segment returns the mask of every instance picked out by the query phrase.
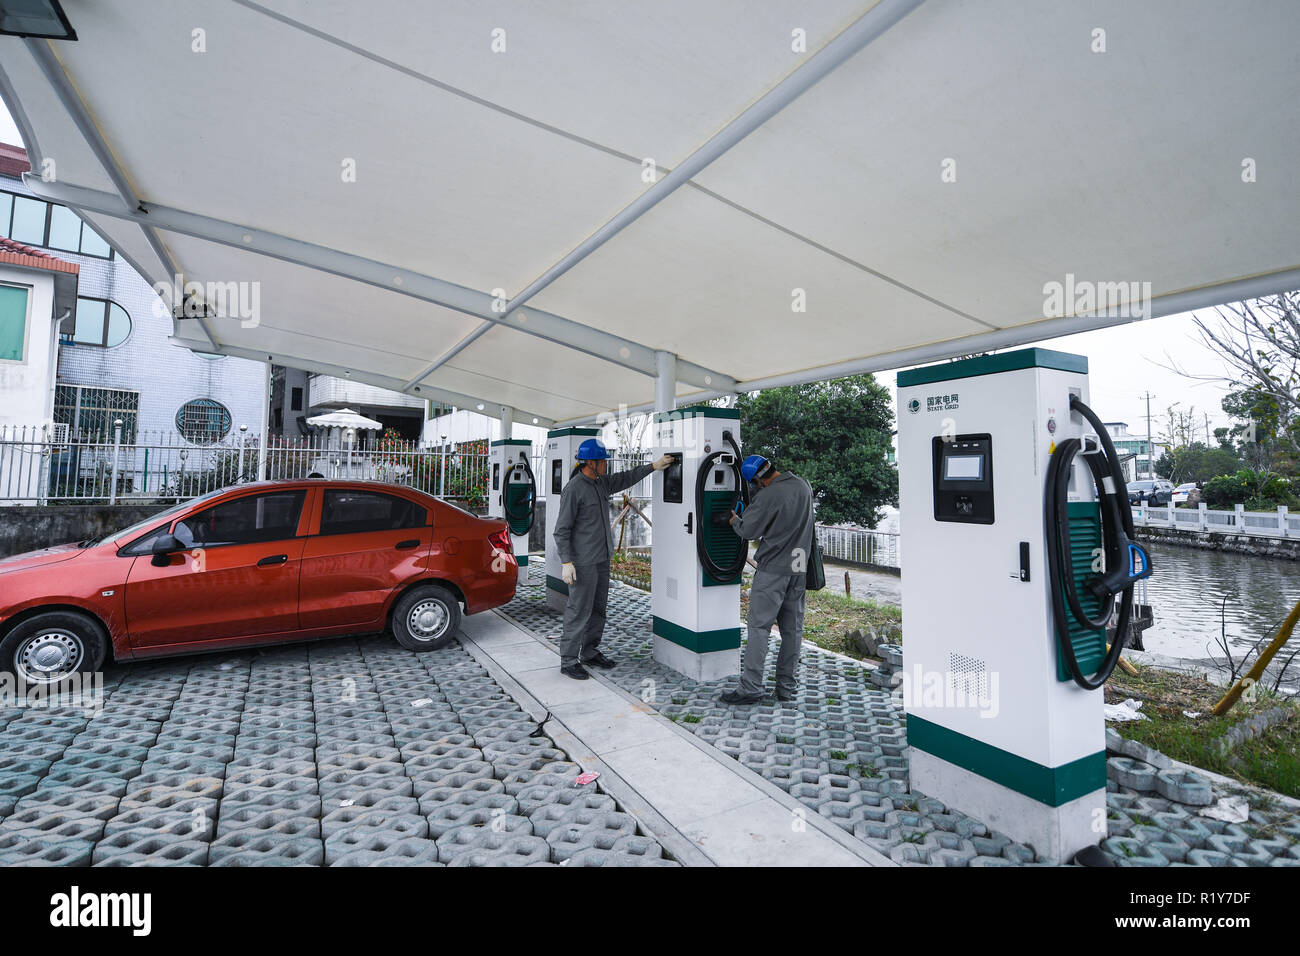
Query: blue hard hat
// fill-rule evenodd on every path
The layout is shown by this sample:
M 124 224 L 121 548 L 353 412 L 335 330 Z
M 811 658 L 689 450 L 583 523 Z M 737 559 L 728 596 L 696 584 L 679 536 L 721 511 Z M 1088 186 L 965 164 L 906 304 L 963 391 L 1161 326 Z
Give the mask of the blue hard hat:
M 581 443 L 575 457 L 581 461 L 610 459 L 609 452 L 600 440 L 595 438 L 588 438 Z
M 764 475 L 771 467 L 769 460 L 760 455 L 750 455 L 744 460 L 741 470 L 742 476 L 746 482 L 753 482 L 755 478 Z

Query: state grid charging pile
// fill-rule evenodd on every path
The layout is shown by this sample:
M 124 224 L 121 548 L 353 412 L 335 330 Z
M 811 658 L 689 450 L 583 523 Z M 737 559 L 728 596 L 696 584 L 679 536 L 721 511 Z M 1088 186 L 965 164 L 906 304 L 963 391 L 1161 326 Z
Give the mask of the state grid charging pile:
M 1121 463 L 1102 422 L 1089 407 L 1086 357 L 1034 348 L 908 370 L 898 375 L 900 518 L 904 554 L 903 667 L 899 675 L 907 719 L 911 790 L 937 799 L 1028 845 L 1046 860 L 1067 861 L 1105 839 L 1106 758 L 1101 687 L 1117 663 L 1133 607 L 1133 584 L 1152 573 L 1148 554 L 1132 540 L 1133 528 Z M 1106 626 L 1116 616 L 1114 645 L 1106 647 Z

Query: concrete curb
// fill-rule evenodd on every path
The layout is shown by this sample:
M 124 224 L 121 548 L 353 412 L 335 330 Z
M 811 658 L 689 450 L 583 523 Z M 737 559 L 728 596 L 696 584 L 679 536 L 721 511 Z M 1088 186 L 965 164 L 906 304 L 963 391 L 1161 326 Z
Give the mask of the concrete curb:
M 539 723 L 560 749 L 584 770 L 598 772 L 601 786 L 634 818 L 645 832 L 651 835 L 683 866 L 716 866 L 715 862 L 677 830 L 632 787 L 593 753 L 562 721 L 550 715 L 548 709 L 520 684 L 468 635 L 463 632 L 458 637 L 462 646 L 517 703 L 535 720 Z M 505 616 L 509 624 L 532 637 L 530 633 Z
M 898 866 L 893 860 L 864 844 L 818 814 L 808 813 L 806 805 L 760 775 L 750 770 L 671 720 L 654 711 L 650 716 L 670 729 L 715 762 L 748 782 L 791 812 L 805 813 L 807 825 L 818 830 L 855 856 L 872 866 Z M 592 670 L 590 675 L 630 703 L 643 704 L 640 698 L 626 691 L 597 671 Z M 558 655 L 558 651 L 547 641 L 539 638 L 508 615 L 497 609 L 492 612 L 503 618 L 508 623 Z M 665 847 L 675 854 L 676 850 L 665 843 Z

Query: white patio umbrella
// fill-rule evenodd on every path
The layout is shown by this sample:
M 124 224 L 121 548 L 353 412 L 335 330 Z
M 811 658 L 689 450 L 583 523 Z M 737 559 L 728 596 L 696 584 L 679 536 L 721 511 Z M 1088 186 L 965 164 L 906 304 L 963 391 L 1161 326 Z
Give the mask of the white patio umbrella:
M 307 418 L 308 424 L 320 427 L 330 428 L 378 430 L 383 427 L 382 423 L 365 417 L 351 409 L 345 408 L 340 410 L 325 413 Z

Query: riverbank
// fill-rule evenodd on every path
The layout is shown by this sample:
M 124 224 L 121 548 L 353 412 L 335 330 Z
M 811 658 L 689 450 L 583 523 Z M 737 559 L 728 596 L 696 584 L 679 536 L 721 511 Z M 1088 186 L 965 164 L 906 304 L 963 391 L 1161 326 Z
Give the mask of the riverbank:
M 1205 532 L 1183 529 L 1138 526 L 1134 532 L 1139 541 L 1186 548 L 1289 561 L 1300 561 L 1300 538 L 1283 538 L 1271 536 L 1230 534 L 1221 532 Z
M 1252 700 L 1240 699 L 1227 714 L 1217 718 L 1210 711 L 1226 689 L 1200 675 L 1171 670 L 1134 661 L 1135 675 L 1117 669 L 1105 687 L 1107 703 L 1115 704 L 1129 699 L 1142 702 L 1139 711 L 1147 718 L 1113 724 L 1125 738 L 1137 741 L 1179 761 L 1292 797 L 1300 797 L 1300 702 L 1259 688 Z

